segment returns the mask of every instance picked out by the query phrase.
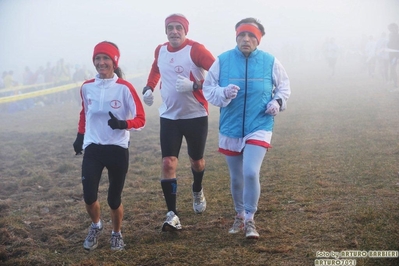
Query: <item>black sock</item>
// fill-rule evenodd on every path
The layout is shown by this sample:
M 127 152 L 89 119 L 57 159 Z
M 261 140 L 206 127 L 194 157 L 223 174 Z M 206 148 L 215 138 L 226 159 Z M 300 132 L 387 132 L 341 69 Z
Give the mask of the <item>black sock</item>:
M 175 178 L 173 179 L 162 179 L 161 181 L 161 185 L 163 192 L 168 211 L 173 211 L 177 216 L 176 205 L 177 183 L 177 179 Z
M 193 180 L 194 180 L 192 188 L 193 190 L 193 192 L 200 192 L 202 189 L 202 183 L 204 172 L 206 170 L 204 170 L 200 172 L 196 172 L 192 169 L 191 168 L 193 175 Z

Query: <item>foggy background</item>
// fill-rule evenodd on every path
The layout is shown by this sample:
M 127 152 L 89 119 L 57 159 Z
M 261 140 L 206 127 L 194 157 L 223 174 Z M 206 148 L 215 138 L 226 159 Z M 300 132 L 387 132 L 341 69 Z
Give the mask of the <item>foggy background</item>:
M 377 38 L 383 32 L 387 32 L 387 24 L 394 22 L 399 23 L 399 0 L 283 0 L 279 1 L 271 0 L 208 0 L 194 1 L 172 0 L 165 1 L 157 0 L 133 1 L 119 0 L 0 0 L 0 72 L 14 70 L 14 80 L 21 81 L 23 69 L 28 65 L 33 72 L 40 66 L 45 67 L 49 61 L 53 67 L 61 57 L 72 68 L 76 65 L 84 65 L 95 73 L 91 59 L 94 45 L 103 40 L 112 41 L 119 46 L 121 53 L 120 65 L 123 71 L 130 74 L 139 69 L 149 70 L 155 48 L 159 44 L 167 41 L 164 29 L 164 19 L 172 13 L 183 13 L 190 22 L 188 37 L 203 44 L 216 56 L 222 52 L 235 46 L 235 35 L 234 26 L 241 19 L 249 16 L 258 18 L 265 27 L 266 33 L 259 47 L 275 55 L 285 65 L 299 54 L 308 59 L 318 57 L 325 38 L 334 37 L 338 45 L 347 49 L 357 49 L 363 37 L 372 35 Z

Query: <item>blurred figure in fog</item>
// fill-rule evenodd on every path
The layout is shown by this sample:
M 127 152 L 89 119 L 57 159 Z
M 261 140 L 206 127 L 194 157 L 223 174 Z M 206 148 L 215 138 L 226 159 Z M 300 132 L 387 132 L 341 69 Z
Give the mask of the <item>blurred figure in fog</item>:
M 328 61 L 328 48 L 330 41 L 330 39 L 331 38 L 327 37 L 322 44 L 322 54 L 324 58 L 324 61 L 325 59 L 327 63 Z
M 80 65 L 76 65 L 75 67 L 75 71 L 73 75 L 73 82 L 81 82 L 86 80 L 90 78 L 90 74 L 88 70 L 87 70 L 85 66 L 81 67 Z
M 93 63 L 98 73 L 95 78 L 84 82 L 80 90 L 82 101 L 82 108 L 78 125 L 78 134 L 73 146 L 77 155 L 84 151 L 82 166 L 82 177 L 83 193 L 87 211 L 92 221 L 89 232 L 82 246 L 87 250 L 94 250 L 98 245 L 98 238 L 103 229 L 103 223 L 100 217 L 100 204 L 98 200 L 98 192 L 101 176 L 104 168 L 108 168 L 108 179 L 109 183 L 107 200 L 109 205 L 112 224 L 111 245 L 111 250 L 123 250 L 125 245 L 122 238 L 121 229 L 124 210 L 121 200 L 121 196 L 124 185 L 129 163 L 129 152 L 130 130 L 141 130 L 145 124 L 145 115 L 143 107 L 134 87 L 128 81 L 124 80 L 122 71 L 118 66 L 120 55 L 118 47 L 113 43 L 105 41 L 95 45 L 92 57 Z
M 45 83 L 49 83 L 53 83 L 55 79 L 55 69 L 52 67 L 50 62 L 48 62 L 45 69 L 44 70 L 44 79 Z M 50 84 L 48 84 L 49 87 Z
M 61 58 L 57 63 L 57 64 L 55 68 L 55 78 L 57 85 L 63 85 L 68 83 L 71 79 L 70 70 L 68 66 L 64 64 L 64 59 Z
M 73 74 L 72 80 L 76 83 L 85 81 L 91 77 L 90 74 L 92 74 L 88 72 L 85 66 L 81 67 L 80 65 L 76 65 L 75 67 L 75 71 Z M 71 90 L 75 99 L 77 99 L 78 104 L 80 100 L 79 90 L 73 89 Z
M 46 88 L 45 83 L 44 68 L 45 67 L 41 66 L 36 70 L 35 74 L 37 87 L 36 85 L 36 90 L 41 90 Z M 36 100 L 35 105 L 38 106 L 44 106 L 45 104 L 44 102 L 46 97 L 45 96 L 35 97 Z
M 260 171 L 262 163 L 271 142 L 275 116 L 281 111 L 285 110 L 287 101 L 291 93 L 289 78 L 282 64 L 272 55 L 257 48 L 265 31 L 263 26 L 256 18 L 247 18 L 240 21 L 235 25 L 237 47 L 219 55 L 206 76 L 203 89 L 206 99 L 211 103 L 220 108 L 219 135 L 219 152 L 225 155 L 230 175 L 230 187 L 236 213 L 235 220 L 228 233 L 234 234 L 244 230 L 246 239 L 258 239 L 259 235 L 255 226 L 254 217 L 257 210 L 261 191 L 260 184 Z
M 387 50 L 387 44 L 388 40 L 387 36 L 385 32 L 383 32 L 378 40 L 377 39 L 376 45 L 376 49 L 377 69 L 378 73 L 380 74 L 382 78 L 384 83 L 386 83 L 390 80 L 388 79 L 389 61 L 389 54 Z
M 17 86 L 18 84 L 19 83 L 15 81 L 13 75 L 14 72 L 11 70 L 9 71 L 8 71 L 7 75 L 5 75 L 3 79 L 4 83 L 4 87 L 6 88 L 10 88 L 14 86 Z
M 31 85 L 35 83 L 36 82 L 34 73 L 32 72 L 28 66 L 27 67 L 26 65 L 25 70 L 23 74 L 23 85 Z
M 43 66 L 41 66 L 36 70 L 35 75 L 36 79 L 36 83 L 39 85 L 43 85 L 45 82 L 44 70 Z
M 398 89 L 398 81 L 396 69 L 398 63 L 399 57 L 399 29 L 397 24 L 396 23 L 392 23 L 388 25 L 389 35 L 387 46 L 389 52 L 390 68 L 390 79 L 393 83 L 393 85 L 394 89 Z
M 5 88 L 4 79 L 7 75 L 7 71 L 3 71 L 2 76 L 0 82 L 0 89 L 1 89 Z
M 335 41 L 335 38 L 331 37 L 326 45 L 326 53 L 325 51 L 327 63 L 329 68 L 331 77 L 335 75 L 335 73 L 336 65 L 339 54 L 339 48 Z
M 376 42 L 373 36 L 371 35 L 370 35 L 364 49 L 366 60 L 367 71 L 369 76 L 372 77 L 374 77 L 375 68 L 376 56 Z
M 208 70 L 214 61 L 212 54 L 202 44 L 186 38 L 189 28 L 189 21 L 181 14 L 172 14 L 166 18 L 164 30 L 168 38 L 168 42 L 157 46 L 155 50 L 155 56 L 146 86 L 143 89 L 143 100 L 150 107 L 153 103 L 153 91 L 161 78 L 160 91 L 163 103 L 159 109 L 160 117 L 160 139 L 162 158 L 161 186 L 168 211 L 161 231 L 181 230 L 181 226 L 176 207 L 177 191 L 177 184 L 176 171 L 178 163 L 178 159 L 183 137 L 186 139 L 188 152 L 193 180 L 192 186 L 193 208 L 195 213 L 203 213 L 207 207 L 202 185 L 205 167 L 204 153 L 208 130 L 208 105 L 202 93 L 202 85 L 204 74 L 204 69 Z
M 65 85 L 71 82 L 72 78 L 71 77 L 71 72 L 69 66 L 64 63 L 64 59 L 62 57 L 57 63 L 55 69 L 55 82 L 57 86 L 64 85 Z M 58 102 L 64 103 L 69 101 L 73 102 L 75 100 L 75 96 L 71 90 L 65 90 L 67 91 L 62 91 L 55 94 L 56 100 Z
M 26 66 L 23 75 L 22 81 L 23 85 L 27 86 L 28 85 L 32 85 L 36 83 L 36 78 L 35 73 L 32 72 L 28 66 Z M 27 98 L 19 101 L 20 108 L 24 110 L 32 108 L 34 105 L 34 98 Z M 29 86 L 29 91 L 35 90 L 36 88 Z M 23 92 L 18 92 L 21 93 Z

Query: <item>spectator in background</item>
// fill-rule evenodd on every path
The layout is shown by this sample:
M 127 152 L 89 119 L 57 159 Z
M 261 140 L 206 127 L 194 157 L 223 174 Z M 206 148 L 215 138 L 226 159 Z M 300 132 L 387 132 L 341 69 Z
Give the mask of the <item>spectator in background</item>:
M 43 66 L 40 66 L 37 70 L 35 74 L 36 80 L 36 82 L 39 86 L 40 84 L 40 88 L 43 88 L 41 87 L 45 82 L 44 71 L 44 70 Z
M 14 72 L 11 70 L 9 71 L 8 71 L 7 75 L 5 75 L 3 79 L 4 83 L 4 87 L 6 88 L 10 88 L 14 86 L 17 86 L 18 84 L 19 83 L 15 81 L 13 75 Z
M 26 66 L 23 74 L 23 85 L 30 85 L 35 84 L 36 80 L 35 79 L 35 75 L 30 69 L 28 66 Z
M 332 78 L 335 74 L 336 65 L 339 54 L 339 48 L 335 41 L 335 38 L 331 37 L 329 40 L 329 41 L 326 46 L 326 55 L 327 63 L 330 71 L 330 75 Z
M 41 90 L 46 88 L 45 81 L 44 71 L 44 67 L 43 66 L 39 66 L 35 73 L 36 78 L 36 82 L 37 86 L 35 86 L 36 90 Z M 43 96 L 37 97 L 34 99 L 36 100 L 35 103 L 36 106 L 44 106 L 46 97 L 44 94 Z
M 257 49 L 262 37 L 265 33 L 263 25 L 255 18 L 241 19 L 235 26 L 237 47 L 219 55 L 206 76 L 203 89 L 205 97 L 210 103 L 220 107 L 219 136 L 219 152 L 225 155 L 230 175 L 230 186 L 236 214 L 235 220 L 228 233 L 234 234 L 244 230 L 247 239 L 258 239 L 259 235 L 255 226 L 254 217 L 257 210 L 260 196 L 260 171 L 262 163 L 267 151 L 270 147 L 275 115 L 286 109 L 286 103 L 291 93 L 290 84 L 286 71 L 278 60 L 270 54 Z
M 71 81 L 71 77 L 70 70 L 68 66 L 64 64 L 64 59 L 61 58 L 57 63 L 56 67 L 55 68 L 55 76 L 56 84 L 58 85 L 62 85 L 66 84 Z
M 377 39 L 376 46 L 376 58 L 377 62 L 376 63 L 378 74 L 380 74 L 382 78 L 384 83 L 388 83 L 389 79 L 388 80 L 389 60 L 389 54 L 387 50 L 387 43 L 388 41 L 387 36 L 385 32 L 383 32 L 378 40 Z
M 75 71 L 72 78 L 73 82 L 78 83 L 78 82 L 82 82 L 89 79 L 91 77 L 91 73 L 87 70 L 85 66 L 81 67 L 81 66 L 77 64 L 75 67 Z M 80 96 L 78 91 L 76 89 L 72 89 L 71 91 L 73 94 L 74 99 L 78 100 L 75 102 L 79 103 Z
M 7 75 L 7 71 L 3 71 L 2 76 L 0 82 L 0 89 L 1 89 L 5 88 L 4 79 Z
M 85 66 L 81 67 L 80 65 L 76 65 L 75 67 L 75 71 L 73 75 L 73 82 L 81 82 L 86 80 L 90 78 L 90 74 L 87 70 Z
M 50 62 L 48 62 L 45 69 L 44 70 L 44 79 L 45 83 L 53 83 L 55 80 L 55 69 L 52 67 Z
M 64 59 L 62 57 L 57 63 L 55 69 L 55 85 L 58 86 L 65 85 L 71 82 L 71 74 L 69 66 L 64 63 Z M 74 92 L 70 90 L 65 90 L 67 91 L 62 91 L 58 93 L 56 95 L 55 94 L 56 100 L 54 101 L 64 103 L 68 101 L 74 102 L 75 101 L 75 97 Z
M 370 35 L 364 49 L 365 54 L 366 58 L 367 74 L 368 72 L 369 77 L 373 78 L 375 73 L 376 53 L 376 42 L 374 38 L 374 36 Z
M 84 82 L 80 90 L 82 99 L 82 108 L 78 125 L 78 134 L 73 146 L 77 155 L 84 151 L 82 166 L 82 177 L 83 193 L 86 209 L 92 222 L 87 236 L 83 244 L 84 249 L 92 250 L 98 247 L 98 239 L 103 229 L 103 223 L 100 217 L 100 204 L 98 200 L 98 192 L 101 176 L 105 166 L 108 170 L 108 179 L 109 183 L 107 200 L 109 205 L 112 224 L 111 245 L 111 250 L 123 250 L 125 245 L 121 233 L 122 221 L 124 212 L 121 197 L 129 164 L 129 154 L 130 130 L 141 130 L 145 124 L 145 113 L 139 97 L 133 85 L 123 79 L 122 71 L 118 66 L 120 55 L 118 47 L 112 42 L 103 41 L 95 46 L 92 57 L 93 63 L 98 73 L 95 78 Z
M 398 89 L 398 81 L 396 69 L 398 63 L 399 57 L 399 29 L 397 24 L 396 23 L 392 23 L 388 25 L 389 35 L 387 46 L 389 52 L 390 68 L 390 79 L 393 83 L 393 87 L 395 90 Z
M 21 91 L 18 93 L 23 93 L 32 91 L 36 90 L 36 88 L 32 86 L 31 86 L 28 85 L 32 85 L 36 83 L 36 77 L 34 73 L 32 72 L 28 66 L 26 66 L 23 74 L 22 81 L 24 86 L 28 86 L 30 87 L 28 89 L 28 90 Z M 25 110 L 29 109 L 33 107 L 35 103 L 33 98 L 25 98 L 27 99 L 20 100 L 19 103 L 21 109 Z

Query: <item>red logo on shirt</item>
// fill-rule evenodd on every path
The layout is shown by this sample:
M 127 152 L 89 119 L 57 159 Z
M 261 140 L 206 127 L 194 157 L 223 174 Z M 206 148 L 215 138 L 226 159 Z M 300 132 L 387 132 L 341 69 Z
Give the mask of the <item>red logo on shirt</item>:
M 176 73 L 180 73 L 179 74 L 183 72 L 184 70 L 185 69 L 181 66 L 176 66 L 174 69 Z
M 110 102 L 110 106 L 114 109 L 118 109 L 122 106 L 120 101 L 118 100 L 113 100 Z

